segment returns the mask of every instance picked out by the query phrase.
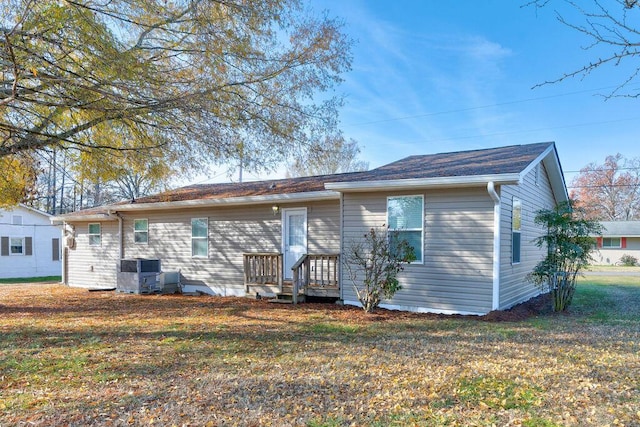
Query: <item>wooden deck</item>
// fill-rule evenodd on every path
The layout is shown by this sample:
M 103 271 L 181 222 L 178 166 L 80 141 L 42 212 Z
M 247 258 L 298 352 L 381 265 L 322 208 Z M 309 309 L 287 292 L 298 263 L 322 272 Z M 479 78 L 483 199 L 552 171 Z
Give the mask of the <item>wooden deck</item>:
M 285 280 L 282 267 L 283 257 L 281 253 L 245 253 L 244 258 L 244 265 L 245 287 L 248 296 L 258 295 L 275 294 L 278 301 L 294 303 L 303 302 L 307 297 L 340 298 L 339 273 L 339 254 L 304 254 L 292 267 L 293 280 Z

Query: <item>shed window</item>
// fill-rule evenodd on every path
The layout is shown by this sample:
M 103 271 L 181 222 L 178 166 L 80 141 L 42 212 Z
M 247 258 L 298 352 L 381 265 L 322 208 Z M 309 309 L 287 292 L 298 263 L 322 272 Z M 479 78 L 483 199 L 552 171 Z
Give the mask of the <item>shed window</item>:
M 148 219 L 134 219 L 134 239 L 135 243 L 148 243 Z
M 17 238 L 14 237 L 10 238 L 10 255 L 24 255 L 24 238 Z
M 618 238 L 606 238 L 606 237 L 602 239 L 602 247 L 605 248 L 621 248 L 622 246 L 621 238 L 617 237 Z
M 390 231 L 396 238 L 406 240 L 414 249 L 416 258 L 416 262 L 423 262 L 424 222 L 424 197 L 420 195 L 418 196 L 408 196 L 388 197 L 387 202 L 387 223 Z
M 101 224 L 99 223 L 92 223 L 88 225 L 89 246 L 100 246 L 101 244 Z
M 0 237 L 0 256 L 9 256 L 9 237 L 7 236 L 4 236 Z
M 521 259 L 521 231 L 522 213 L 521 200 L 514 198 L 512 208 L 512 263 L 515 264 L 520 263 Z
M 208 257 L 208 218 L 194 218 L 191 220 L 192 234 L 192 257 Z
M 60 239 L 58 238 L 52 238 L 52 261 L 60 261 Z

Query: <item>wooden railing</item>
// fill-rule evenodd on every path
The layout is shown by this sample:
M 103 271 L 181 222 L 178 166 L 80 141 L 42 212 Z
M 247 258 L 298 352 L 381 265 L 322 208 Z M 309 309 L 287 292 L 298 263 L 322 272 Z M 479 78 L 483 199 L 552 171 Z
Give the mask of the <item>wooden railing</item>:
M 277 284 L 280 290 L 282 289 L 282 253 L 243 253 L 244 275 L 245 284 L 248 292 L 248 285 L 253 284 L 265 285 L 266 284 Z
M 293 289 L 292 294 L 293 303 L 296 304 L 299 292 L 306 293 L 309 287 L 338 287 L 338 278 L 339 254 L 315 254 L 313 255 L 305 254 L 292 266 L 293 274 Z

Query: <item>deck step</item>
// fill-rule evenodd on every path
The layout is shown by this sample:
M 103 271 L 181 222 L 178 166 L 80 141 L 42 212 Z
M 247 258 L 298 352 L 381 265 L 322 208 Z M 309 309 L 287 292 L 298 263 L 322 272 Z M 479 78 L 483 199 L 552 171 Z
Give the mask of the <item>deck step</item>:
M 276 294 L 276 298 L 275 299 L 271 299 L 270 302 L 281 303 L 293 303 L 293 294 L 289 292 L 282 292 Z M 297 299 L 299 303 L 305 301 L 305 295 L 301 294 L 299 294 Z
M 286 304 L 293 304 L 293 302 L 292 300 L 288 300 L 275 298 L 276 299 L 269 299 L 268 301 L 269 303 Z

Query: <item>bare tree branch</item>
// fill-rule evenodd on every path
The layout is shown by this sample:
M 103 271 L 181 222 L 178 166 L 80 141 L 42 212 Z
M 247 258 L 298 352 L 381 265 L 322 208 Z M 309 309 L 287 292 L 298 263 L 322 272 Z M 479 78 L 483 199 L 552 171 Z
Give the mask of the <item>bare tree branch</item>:
M 615 66 L 627 66 L 629 70 L 628 74 L 610 93 L 604 94 L 605 98 L 618 97 L 640 97 L 640 89 L 632 88 L 632 84 L 636 82 L 640 73 L 640 29 L 636 26 L 640 19 L 640 8 L 637 0 L 613 0 L 614 7 L 607 8 L 600 0 L 591 0 L 587 6 L 584 1 L 579 3 L 569 0 L 558 0 L 580 14 L 583 18 L 582 22 L 578 23 L 573 19 L 568 19 L 560 12 L 556 11 L 558 21 L 564 25 L 584 35 L 589 42 L 583 49 L 589 51 L 597 48 L 602 54 L 585 65 L 554 79 L 547 80 L 534 86 L 534 88 L 557 83 L 576 77 L 583 78 L 601 68 Z M 540 9 L 548 6 L 554 1 L 550 0 L 533 0 L 523 6 L 531 6 Z

